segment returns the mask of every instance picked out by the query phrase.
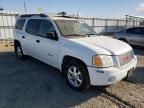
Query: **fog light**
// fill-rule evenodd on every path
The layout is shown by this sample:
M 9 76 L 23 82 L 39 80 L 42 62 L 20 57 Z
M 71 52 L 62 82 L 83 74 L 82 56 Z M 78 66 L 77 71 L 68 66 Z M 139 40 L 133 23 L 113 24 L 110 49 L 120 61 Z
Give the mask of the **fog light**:
M 110 77 L 108 80 L 108 82 L 115 82 L 116 78 L 117 77 L 112 76 L 114 77 Z

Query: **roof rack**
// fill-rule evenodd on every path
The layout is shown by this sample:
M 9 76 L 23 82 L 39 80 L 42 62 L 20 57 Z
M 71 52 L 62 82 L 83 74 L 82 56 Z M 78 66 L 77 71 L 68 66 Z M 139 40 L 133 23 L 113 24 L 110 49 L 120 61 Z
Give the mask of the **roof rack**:
M 24 14 L 19 17 L 21 18 L 28 18 L 34 16 L 44 17 L 48 17 L 48 15 L 44 14 Z
M 54 17 L 60 17 L 69 18 L 73 18 L 73 17 L 65 15 L 57 15 Z

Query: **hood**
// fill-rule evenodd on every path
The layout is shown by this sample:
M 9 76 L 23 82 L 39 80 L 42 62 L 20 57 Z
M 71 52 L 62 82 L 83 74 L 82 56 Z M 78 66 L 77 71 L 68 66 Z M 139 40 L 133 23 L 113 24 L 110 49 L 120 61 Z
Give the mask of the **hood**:
M 70 40 L 82 45 L 89 48 L 93 50 L 98 54 L 105 54 L 116 55 L 120 55 L 126 53 L 131 50 L 133 49 L 126 43 L 119 40 L 114 39 L 110 37 L 102 36 L 97 36 L 95 37 L 90 37 L 80 38 L 76 38 L 70 39 Z

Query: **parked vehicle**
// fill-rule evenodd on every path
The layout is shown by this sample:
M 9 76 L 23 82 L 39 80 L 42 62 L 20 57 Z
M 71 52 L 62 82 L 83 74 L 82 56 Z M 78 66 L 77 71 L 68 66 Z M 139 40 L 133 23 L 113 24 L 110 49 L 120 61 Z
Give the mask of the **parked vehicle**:
M 117 39 L 121 40 L 128 43 L 132 45 L 144 46 L 144 27 L 131 27 L 133 28 L 129 28 L 122 30 L 121 30 L 115 33 L 114 37 Z
M 83 22 L 79 21 L 75 19 L 60 17 L 49 17 L 45 15 L 40 14 L 38 15 L 23 15 L 17 20 L 14 41 L 14 46 L 17 57 L 23 59 L 27 55 L 31 56 L 41 61 L 54 67 L 59 69 L 65 77 L 70 87 L 78 91 L 81 91 L 88 88 L 91 85 L 110 85 L 115 83 L 121 80 L 127 76 L 127 74 L 135 69 L 137 62 L 137 58 L 134 54 L 133 49 L 126 43 L 118 40 L 103 36 L 98 36 L 93 29 Z

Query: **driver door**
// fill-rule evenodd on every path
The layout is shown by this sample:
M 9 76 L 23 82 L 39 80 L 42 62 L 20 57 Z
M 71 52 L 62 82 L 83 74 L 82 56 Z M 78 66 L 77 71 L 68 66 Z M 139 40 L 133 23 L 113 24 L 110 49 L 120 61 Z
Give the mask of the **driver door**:
M 38 36 L 36 37 L 35 44 L 36 51 L 38 59 L 39 59 L 44 62 L 55 67 L 59 66 L 58 65 L 58 61 L 57 63 L 58 57 L 58 51 L 59 41 L 56 39 L 53 39 L 48 37 L 48 33 L 54 33 L 54 36 L 57 38 L 57 34 L 53 25 L 49 20 L 43 20 L 37 19 L 40 20 L 40 24 Z

